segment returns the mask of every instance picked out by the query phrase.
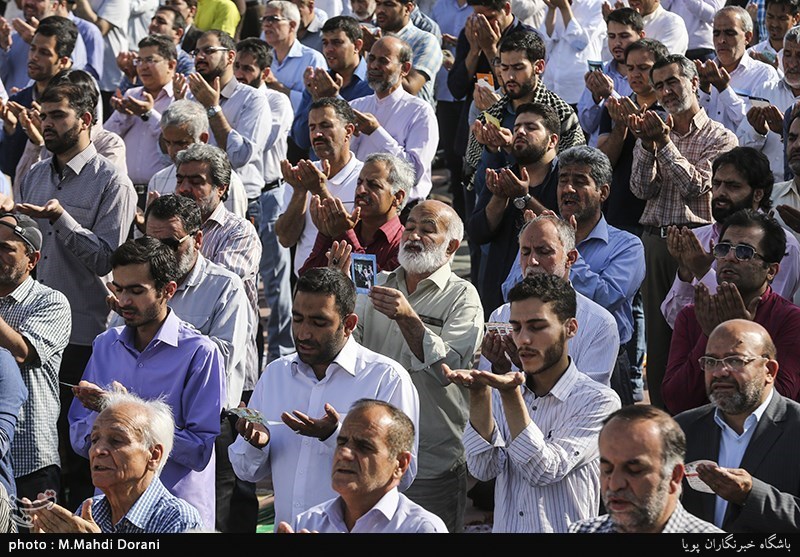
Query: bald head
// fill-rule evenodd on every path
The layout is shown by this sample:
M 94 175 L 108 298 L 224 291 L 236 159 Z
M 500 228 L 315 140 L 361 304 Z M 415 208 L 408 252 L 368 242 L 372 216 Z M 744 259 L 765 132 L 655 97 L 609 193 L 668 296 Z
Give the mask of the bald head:
M 714 329 L 709 337 L 703 362 L 706 391 L 709 399 L 725 416 L 730 425 L 734 428 L 764 402 L 772 390 L 779 366 L 776 356 L 776 348 L 769 334 L 761 325 L 748 320 L 736 319 L 723 322 Z

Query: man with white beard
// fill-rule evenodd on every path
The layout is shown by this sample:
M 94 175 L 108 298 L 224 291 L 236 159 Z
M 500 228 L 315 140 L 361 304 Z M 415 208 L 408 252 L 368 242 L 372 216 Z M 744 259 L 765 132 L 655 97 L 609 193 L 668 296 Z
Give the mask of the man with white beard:
M 355 310 L 359 318 L 354 338 L 365 347 L 394 359 L 409 371 L 420 397 L 418 469 L 416 479 L 405 495 L 442 519 L 451 532 L 463 530 L 463 515 L 466 503 L 466 459 L 461 439 L 466 425 L 468 398 L 466 389 L 450 382 L 444 377 L 441 366 L 445 364 L 454 369 L 471 367 L 474 354 L 480 345 L 483 332 L 483 308 L 476 289 L 451 271 L 450 262 L 463 237 L 463 223 L 451 207 L 438 201 L 429 200 L 418 204 L 409 214 L 401 240 L 399 255 L 400 268 L 379 274 L 368 296 L 360 295 Z

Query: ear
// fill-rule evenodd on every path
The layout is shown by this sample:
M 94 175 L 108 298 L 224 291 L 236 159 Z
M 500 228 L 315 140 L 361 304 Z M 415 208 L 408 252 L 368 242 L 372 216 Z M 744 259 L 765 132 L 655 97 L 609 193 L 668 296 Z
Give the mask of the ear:
M 753 193 L 753 199 L 754 205 L 753 210 L 757 210 L 764 196 L 764 190 L 762 189 L 756 189 Z
M 230 190 L 229 189 L 229 184 L 226 184 L 221 187 L 219 187 L 215 188 L 219 191 L 219 194 L 220 198 L 224 197 L 225 193 Z
M 65 69 L 71 66 L 72 61 L 70 57 L 68 56 L 63 56 L 58 59 L 58 64 L 60 65 L 61 69 Z
M 94 117 L 91 113 L 87 112 L 86 112 L 81 115 L 80 119 L 86 129 L 90 129 L 92 126 L 93 121 Z
M 750 44 L 752 40 L 753 36 L 753 32 L 752 31 L 750 32 L 746 32 L 745 35 L 746 40 L 746 44 Z
M 401 75 L 403 76 L 407 76 L 410 72 L 412 68 L 412 64 L 410 61 L 402 64 L 401 69 Z
M 533 64 L 533 70 L 535 75 L 541 75 L 544 73 L 545 69 L 545 61 L 540 59 L 541 60 L 536 60 Z
M 770 384 L 774 384 L 779 369 L 779 365 L 778 361 L 770 359 L 766 362 L 765 366 L 767 371 L 766 376 L 766 382 Z
M 354 123 L 348 123 L 344 126 L 347 133 L 347 138 L 352 137 L 354 133 L 356 128 Z
M 35 268 L 41 256 L 41 251 L 36 251 L 29 255 L 28 256 L 27 272 L 31 272 Z
M 174 72 L 177 66 L 177 60 L 170 60 L 168 64 L 168 66 L 171 72 Z
M 290 31 L 295 32 L 297 31 L 298 23 L 290 20 L 289 23 L 290 27 Z
M 271 69 L 270 67 L 266 67 L 261 73 L 261 80 L 266 83 L 269 79 L 270 74 L 271 76 Z
M 410 465 L 412 457 L 412 453 L 405 451 L 398 455 L 397 459 L 398 463 L 398 467 L 394 470 L 395 479 L 400 480 Z
M 685 469 L 683 463 L 677 463 L 673 469 L 670 476 L 669 491 L 670 494 L 676 493 L 680 493 L 681 489 L 681 483 L 683 478 L 685 474 Z
M 358 317 L 356 313 L 351 313 L 345 318 L 344 323 L 344 328 L 345 336 L 349 337 L 353 330 L 355 330 L 356 326 L 358 322 Z
M 567 265 L 568 269 L 570 269 L 578 259 L 579 253 L 577 249 L 573 249 L 569 251 L 568 251 L 566 255 L 567 255 Z
M 511 14 L 512 9 L 511 2 L 506 2 L 502 8 L 502 10 L 505 14 L 507 16 Z
M 770 263 L 768 264 L 767 277 L 767 281 L 771 284 L 775 277 L 778 273 L 780 268 L 780 263 Z
M 559 137 L 557 134 L 551 134 L 548 146 L 548 150 L 557 148 Z
M 447 250 L 446 252 L 448 256 L 452 256 L 458 249 L 460 246 L 460 240 L 454 239 L 452 239 L 448 244 Z
M 578 322 L 576 318 L 569 318 L 565 323 L 567 337 L 568 339 L 573 338 L 577 334 L 578 328 Z
M 404 190 L 397 190 L 399 191 L 394 194 L 394 200 L 393 204 L 398 208 L 401 206 L 404 200 L 406 195 Z
M 203 240 L 203 232 L 202 230 L 198 230 L 195 234 L 195 245 L 198 250 L 201 248 Z
M 644 30 L 643 30 L 639 32 L 640 39 L 645 37 L 646 34 Z
M 203 132 L 202 131 L 199 137 L 201 143 L 208 143 L 209 137 L 210 137 L 208 132 L 206 131 Z
M 234 50 L 231 50 L 227 51 L 226 55 L 228 62 L 228 66 L 232 66 L 235 60 L 236 55 L 236 51 Z
M 174 30 L 175 32 L 178 36 L 178 42 L 180 42 L 184 35 L 185 31 L 185 29 L 183 28 L 178 28 L 180 29 Z
M 163 290 L 163 294 L 167 301 L 171 299 L 174 295 L 177 289 L 177 283 L 174 281 L 170 281 L 164 286 Z
M 356 51 L 356 52 L 360 53 L 363 48 L 364 43 L 363 39 L 357 39 L 354 43 L 354 47 Z
M 161 461 L 164 456 L 164 450 L 163 445 L 157 444 L 149 449 L 150 453 L 150 457 L 147 464 L 147 469 L 152 471 L 156 471 Z
M 608 199 L 610 192 L 610 186 L 609 184 L 605 184 L 599 188 L 600 190 L 601 202 L 603 202 L 607 199 Z

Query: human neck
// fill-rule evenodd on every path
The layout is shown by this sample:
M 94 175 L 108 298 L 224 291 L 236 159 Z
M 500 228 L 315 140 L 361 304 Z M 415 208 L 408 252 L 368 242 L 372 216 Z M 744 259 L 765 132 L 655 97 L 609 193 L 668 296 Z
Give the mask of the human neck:
M 328 159 L 330 167 L 329 179 L 335 176 L 351 161 L 352 154 L 349 148 L 349 144 L 347 144 L 345 149 L 342 149 L 341 153 L 334 159 Z
M 89 132 L 88 130 L 84 130 L 79 136 L 78 140 L 73 147 L 62 153 L 56 155 L 56 160 L 60 169 L 63 169 L 69 161 L 88 147 L 90 143 Z
M 122 520 L 154 479 L 154 473 L 148 471 L 142 479 L 132 485 L 125 485 L 121 488 L 103 490 L 111 509 L 112 524 L 116 524 Z
M 700 111 L 700 107 L 695 104 L 687 110 L 677 114 L 672 114 L 673 124 L 673 129 L 680 133 L 684 133 L 688 132 L 691 126 L 691 123 L 696 115 Z
M 435 269 L 425 273 L 413 273 L 407 270 L 405 272 L 405 277 L 406 287 L 409 294 L 413 294 L 421 281 L 431 276 L 431 275 L 439 269 Z
M 158 317 L 152 321 L 144 325 L 135 328 L 134 339 L 134 344 L 136 349 L 141 353 L 146 348 L 153 339 L 167 318 L 168 310 L 165 303 Z
M 402 86 L 402 76 L 398 79 L 397 83 L 392 86 L 388 89 L 382 92 L 377 92 L 375 93 L 378 99 L 382 99 L 386 98 L 396 91 L 396 90 Z
M 273 46 L 277 58 L 279 62 L 283 62 L 283 61 L 288 54 L 295 41 L 295 37 L 290 37 L 289 40 L 285 41 Z
M 538 186 L 544 181 L 547 175 L 550 170 L 551 164 L 556 155 L 556 151 L 552 149 L 547 151 L 546 151 L 540 160 L 532 163 L 523 165 L 529 176 L 529 182 L 531 186 Z
M 385 495 L 390 490 L 388 490 L 370 493 L 365 499 L 357 500 L 354 498 L 347 500 L 342 496 L 342 501 L 344 509 L 343 515 L 345 524 L 349 533 L 353 529 L 357 521 L 374 507 Z
M 525 96 L 517 99 L 512 99 L 511 103 L 515 110 L 521 106 L 525 104 L 532 103 L 534 100 L 535 93 L 534 92 L 538 86 L 538 81 L 534 86 L 532 92 Z
M 366 242 L 371 242 L 380 228 L 387 223 L 396 217 L 398 213 L 394 206 L 386 213 L 374 216 L 362 217 L 361 220 L 360 237 Z
M 726 65 L 722 64 L 720 64 L 728 73 L 732 73 L 739 65 L 741 61 L 742 57 L 741 57 L 730 64 Z
M 580 244 L 591 232 L 599 222 L 602 212 L 598 209 L 597 213 L 591 218 L 583 219 L 579 222 L 577 222 L 576 239 L 576 244 Z
M 566 345 L 563 348 L 562 358 L 551 367 L 534 374 L 527 374 L 526 381 L 528 388 L 532 390 L 538 398 L 547 395 L 566 372 L 569 366 L 569 362 Z

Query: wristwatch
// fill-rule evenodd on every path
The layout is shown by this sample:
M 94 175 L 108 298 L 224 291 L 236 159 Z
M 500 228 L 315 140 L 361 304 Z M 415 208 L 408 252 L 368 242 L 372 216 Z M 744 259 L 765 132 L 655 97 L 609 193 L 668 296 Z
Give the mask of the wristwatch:
M 529 193 L 524 196 L 515 198 L 513 201 L 515 207 L 520 210 L 524 210 L 527 206 L 528 202 L 533 198 Z
M 148 111 L 140 115 L 141 120 L 145 122 L 147 122 L 151 116 L 152 110 L 148 110 Z
M 208 108 L 206 112 L 209 119 L 213 117 L 222 111 L 222 109 L 220 105 L 215 105 L 209 108 Z

